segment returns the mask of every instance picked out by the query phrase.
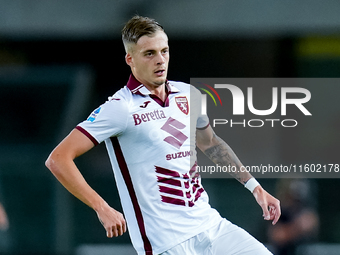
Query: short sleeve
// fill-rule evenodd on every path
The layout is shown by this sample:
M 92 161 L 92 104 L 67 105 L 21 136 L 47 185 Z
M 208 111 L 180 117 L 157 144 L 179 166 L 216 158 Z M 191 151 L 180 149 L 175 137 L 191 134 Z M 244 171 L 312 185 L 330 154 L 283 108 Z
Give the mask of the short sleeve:
M 209 124 L 209 119 L 207 115 L 206 114 L 202 114 L 202 95 L 200 91 L 193 86 L 191 86 L 190 94 L 191 102 L 193 106 L 194 115 L 192 116 L 196 118 L 196 128 L 199 129 L 205 129 Z
M 98 144 L 108 138 L 113 136 L 117 136 L 122 133 L 123 133 L 127 125 L 128 111 L 127 103 L 122 99 L 111 98 L 110 100 L 103 104 L 92 112 L 86 120 L 78 124 L 76 128 L 90 138 L 94 144 Z

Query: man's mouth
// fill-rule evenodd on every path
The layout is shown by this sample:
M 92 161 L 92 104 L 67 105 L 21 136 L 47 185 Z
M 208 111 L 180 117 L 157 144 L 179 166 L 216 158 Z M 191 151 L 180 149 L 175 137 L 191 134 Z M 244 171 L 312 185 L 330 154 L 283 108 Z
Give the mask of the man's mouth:
M 162 77 L 165 73 L 165 69 L 162 69 L 155 71 L 155 74 L 160 77 L 161 75 Z

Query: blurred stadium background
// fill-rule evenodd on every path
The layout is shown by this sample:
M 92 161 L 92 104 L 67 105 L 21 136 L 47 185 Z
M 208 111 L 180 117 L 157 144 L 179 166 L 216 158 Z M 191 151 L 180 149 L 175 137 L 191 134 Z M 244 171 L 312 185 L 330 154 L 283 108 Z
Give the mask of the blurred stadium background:
M 168 35 L 171 55 L 169 79 L 189 82 L 192 77 L 340 77 L 340 2 L 335 0 L 283 1 L 263 0 L 259 1 L 201 0 L 172 1 L 136 0 L 69 0 L 0 0 L 0 103 L 1 107 L 0 148 L 0 201 L 6 209 L 10 223 L 9 231 L 0 231 L 0 254 L 64 255 L 109 254 L 111 245 L 116 247 L 114 254 L 129 254 L 122 250 L 130 241 L 128 235 L 112 239 L 107 238 L 93 211 L 67 193 L 44 166 L 44 162 L 50 152 L 71 129 L 109 96 L 126 83 L 130 71 L 124 60 L 125 53 L 120 37 L 120 31 L 126 21 L 135 14 L 153 17 L 163 25 Z M 250 195 L 234 180 L 206 179 L 203 183 L 210 195 L 211 203 L 224 216 L 247 230 L 264 243 L 268 243 L 268 222 L 263 222 L 260 209 Z M 313 179 L 313 203 L 320 219 L 318 235 L 311 246 L 300 246 L 299 255 L 340 254 L 340 207 L 338 189 L 340 183 L 338 179 Z M 304 135 L 302 129 L 293 137 L 288 133 L 279 137 L 272 145 L 279 163 L 299 160 L 308 162 L 316 152 L 327 163 L 339 163 L 339 136 L 340 118 L 325 123 L 324 128 Z M 111 170 L 104 146 L 100 145 L 77 162 L 88 183 L 114 207 L 120 209 L 120 204 Z M 242 157 L 246 142 L 239 143 L 240 138 L 231 137 L 229 143 L 244 161 L 251 161 L 256 155 L 249 153 Z M 275 195 L 277 179 L 264 179 L 260 182 Z M 267 153 L 253 144 L 251 149 L 259 153 Z M 339 101 L 334 99 L 333 105 L 338 107 Z

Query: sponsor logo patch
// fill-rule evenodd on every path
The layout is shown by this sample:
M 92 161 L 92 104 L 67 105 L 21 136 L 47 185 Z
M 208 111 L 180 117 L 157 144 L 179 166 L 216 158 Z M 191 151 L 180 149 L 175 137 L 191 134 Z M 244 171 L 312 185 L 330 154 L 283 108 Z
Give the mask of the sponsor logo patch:
M 87 121 L 93 122 L 96 118 L 101 110 L 101 107 L 98 108 L 92 112 L 90 116 L 88 117 Z
M 165 113 L 161 110 L 154 110 L 153 112 L 149 112 L 141 114 L 133 114 L 132 117 L 133 117 L 135 126 L 139 125 L 142 123 L 157 120 L 161 119 L 166 118 Z
M 146 101 L 146 103 L 145 101 L 143 105 L 140 105 L 141 108 L 146 108 L 147 106 L 151 101 Z

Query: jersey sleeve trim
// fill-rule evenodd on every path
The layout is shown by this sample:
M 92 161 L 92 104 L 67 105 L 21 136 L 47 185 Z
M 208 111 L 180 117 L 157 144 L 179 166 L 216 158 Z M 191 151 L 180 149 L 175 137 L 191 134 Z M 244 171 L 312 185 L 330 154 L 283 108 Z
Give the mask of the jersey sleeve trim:
M 206 126 L 201 128 L 197 127 L 196 129 L 200 130 L 204 130 L 210 126 L 210 124 L 209 122 Z
M 81 132 L 86 136 L 93 142 L 95 146 L 99 144 L 99 142 L 89 133 L 83 128 L 79 126 L 75 126 L 77 127 L 75 128 Z

